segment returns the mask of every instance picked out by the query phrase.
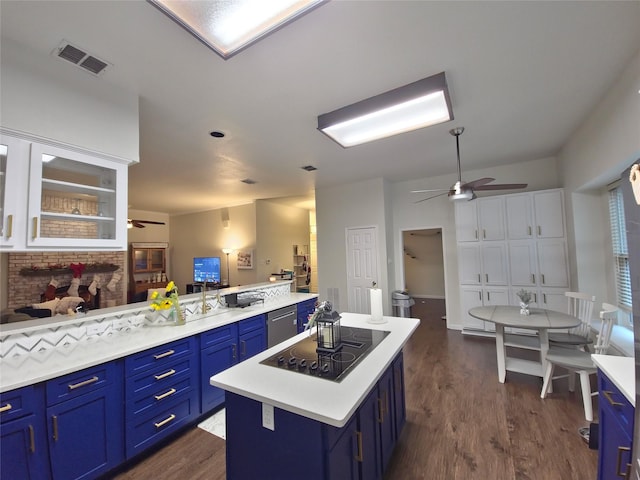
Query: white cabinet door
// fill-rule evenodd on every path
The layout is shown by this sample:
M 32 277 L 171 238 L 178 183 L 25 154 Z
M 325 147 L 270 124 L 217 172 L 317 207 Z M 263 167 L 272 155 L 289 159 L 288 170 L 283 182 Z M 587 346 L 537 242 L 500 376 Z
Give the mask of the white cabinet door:
M 485 306 L 492 305 L 509 305 L 509 297 L 508 288 L 492 287 L 485 287 L 483 294 L 483 303 Z M 492 322 L 485 322 L 485 330 L 495 332 L 495 324 Z
M 520 239 L 532 239 L 534 234 L 533 205 L 531 194 L 530 193 L 521 194 L 507 195 L 505 201 L 507 232 L 509 239 L 519 240 Z
M 533 194 L 536 225 L 536 234 L 538 238 L 563 238 L 565 235 L 564 221 L 563 190 L 553 190 L 551 191 L 545 191 Z
M 31 147 L 31 159 L 29 179 L 28 223 L 27 247 L 77 248 L 86 250 L 90 248 L 121 250 L 127 247 L 126 217 L 127 166 L 73 151 L 35 143 Z
M 513 241 L 509 243 L 509 263 L 511 278 L 511 285 L 517 286 L 528 287 L 536 286 L 536 275 L 537 271 L 536 264 L 536 246 L 534 241 L 523 240 Z
M 480 246 L 477 244 L 465 244 L 458 247 L 459 275 L 460 273 L 459 283 L 467 285 L 481 285 L 481 265 Z
M 478 199 L 478 226 L 479 230 L 478 235 L 482 240 L 505 240 L 505 209 L 504 198 L 500 196 Z
M 461 310 L 463 328 L 475 330 L 485 330 L 485 322 L 469 315 L 469 311 L 471 308 L 483 305 L 483 293 L 481 287 L 461 287 L 460 291 L 461 303 Z
M 0 251 L 14 251 L 24 248 L 26 240 L 26 208 L 25 193 L 28 189 L 29 150 L 30 146 L 29 142 L 2 135 L 0 141 Z
M 538 305 L 542 308 L 567 313 L 568 307 L 568 301 L 565 295 L 565 289 L 542 288 L 539 290 Z
M 503 242 L 487 242 L 482 244 L 482 282 L 486 285 L 508 285 L 508 277 L 507 262 L 506 247 Z
M 455 203 L 455 217 L 457 241 L 460 242 L 478 241 L 478 220 L 476 202 L 459 202 Z
M 541 287 L 563 287 L 567 288 L 569 285 L 569 280 L 566 244 L 564 240 L 545 240 L 537 242 L 539 280 L 538 283 Z

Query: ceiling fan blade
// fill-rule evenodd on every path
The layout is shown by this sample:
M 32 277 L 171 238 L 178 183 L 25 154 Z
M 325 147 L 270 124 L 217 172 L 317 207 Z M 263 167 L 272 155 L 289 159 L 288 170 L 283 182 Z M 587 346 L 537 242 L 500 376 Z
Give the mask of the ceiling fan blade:
M 435 198 L 445 195 L 449 194 L 449 190 L 439 194 L 428 197 L 424 199 L 419 200 L 413 203 L 419 203 Z
M 465 187 L 469 187 L 473 189 L 475 188 L 489 183 L 495 181 L 495 178 L 486 177 L 482 178 L 471 181 L 464 184 Z
M 474 190 L 478 191 L 501 190 L 507 190 L 527 188 L 528 184 L 493 184 L 491 185 L 485 185 L 474 187 Z
M 146 220 L 132 219 L 131 221 L 133 222 L 150 224 L 161 225 L 165 225 L 165 222 L 151 221 Z
M 448 189 L 425 189 L 421 190 L 413 190 L 409 193 L 419 193 L 438 192 L 442 192 L 450 190 Z

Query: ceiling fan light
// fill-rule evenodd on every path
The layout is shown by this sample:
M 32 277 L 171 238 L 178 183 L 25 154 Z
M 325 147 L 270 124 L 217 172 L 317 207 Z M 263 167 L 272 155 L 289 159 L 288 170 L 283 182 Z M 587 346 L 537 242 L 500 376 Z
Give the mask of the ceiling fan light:
M 328 113 L 318 116 L 318 129 L 345 148 L 442 123 L 454 119 L 444 71 L 435 75 L 364 100 Z
M 448 197 L 451 201 L 469 201 L 475 199 L 476 197 L 475 193 L 471 190 L 464 190 L 460 192 L 456 192 L 452 190 L 452 191 L 449 192 Z

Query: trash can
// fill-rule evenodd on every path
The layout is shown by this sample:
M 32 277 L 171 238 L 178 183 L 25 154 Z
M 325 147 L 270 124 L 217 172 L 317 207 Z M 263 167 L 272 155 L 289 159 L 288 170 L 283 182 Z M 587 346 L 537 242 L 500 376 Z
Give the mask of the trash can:
M 403 317 L 407 318 L 411 317 L 411 306 L 415 304 L 414 300 L 410 296 L 407 292 L 401 291 L 392 291 L 392 304 L 393 316 L 399 317 Z

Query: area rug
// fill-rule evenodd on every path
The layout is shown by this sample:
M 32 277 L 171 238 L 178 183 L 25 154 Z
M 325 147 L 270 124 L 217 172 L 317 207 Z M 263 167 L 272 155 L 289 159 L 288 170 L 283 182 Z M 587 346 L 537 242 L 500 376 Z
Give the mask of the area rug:
M 210 433 L 223 439 L 226 439 L 225 409 L 222 409 L 217 412 L 197 425 L 198 427 Z

